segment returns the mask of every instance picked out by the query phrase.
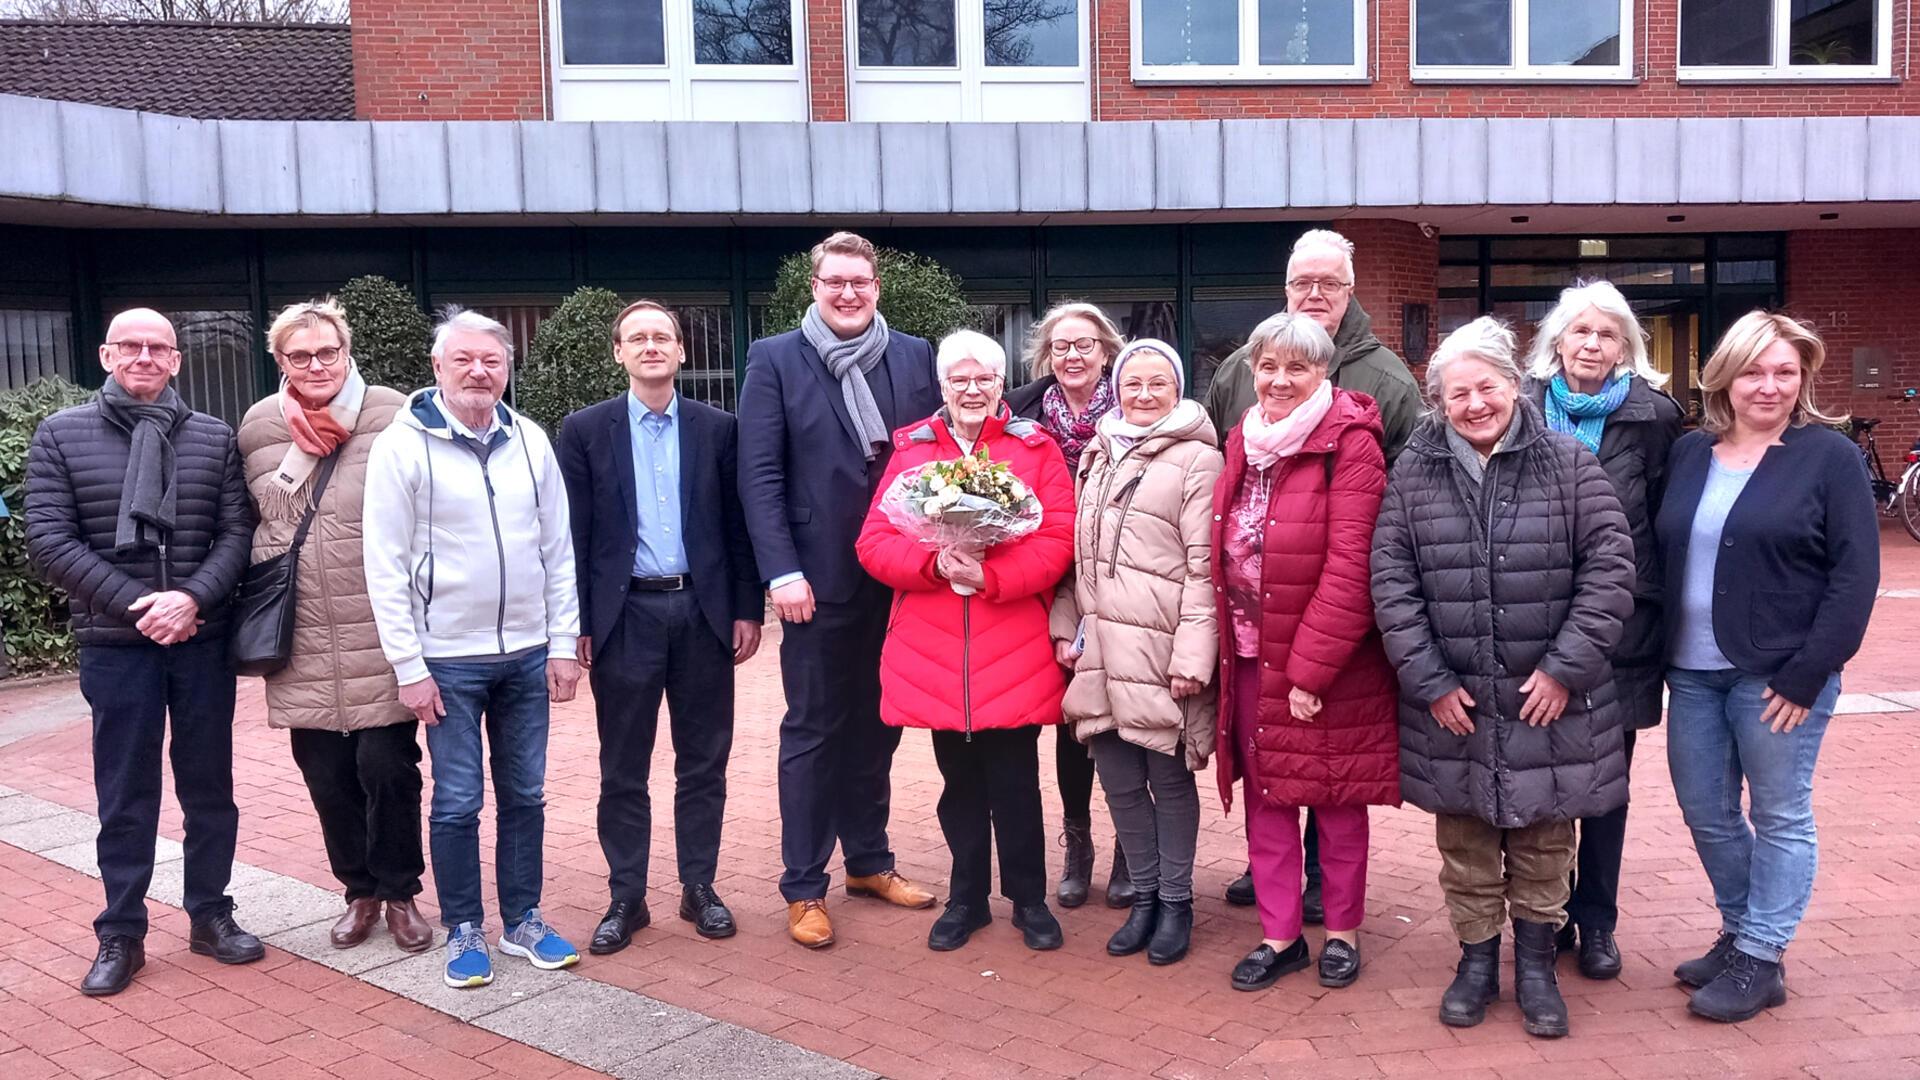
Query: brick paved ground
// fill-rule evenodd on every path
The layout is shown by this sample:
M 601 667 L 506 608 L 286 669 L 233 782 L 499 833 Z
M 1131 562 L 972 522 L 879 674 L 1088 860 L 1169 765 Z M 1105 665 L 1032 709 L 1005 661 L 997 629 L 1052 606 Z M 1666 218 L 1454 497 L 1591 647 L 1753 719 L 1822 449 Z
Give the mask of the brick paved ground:
M 585 959 L 578 972 L 894 1076 L 1376 1077 L 1447 1071 L 1457 1076 L 1576 1077 L 1711 1075 L 1920 1078 L 1920 818 L 1920 713 L 1848 716 L 1832 726 L 1815 787 L 1823 854 L 1813 905 L 1792 952 L 1790 1004 L 1735 1028 L 1692 1019 L 1668 971 L 1710 942 L 1718 920 L 1667 783 L 1661 731 L 1642 739 L 1622 899 L 1623 978 L 1592 984 L 1562 966 L 1575 1035 L 1554 1043 L 1527 1038 L 1509 999 L 1476 1030 L 1445 1029 L 1432 1015 L 1457 953 L 1439 898 L 1429 816 L 1409 809 L 1375 812 L 1364 975 L 1353 989 L 1326 992 L 1305 972 L 1260 995 L 1230 991 L 1226 972 L 1259 936 L 1252 912 L 1225 906 L 1219 893 L 1245 862 L 1242 827 L 1215 807 L 1203 815 L 1193 955 L 1169 969 L 1105 956 L 1103 945 L 1119 916 L 1096 905 L 1062 913 L 1067 948 L 1040 956 L 1024 951 L 1004 915 L 961 953 L 934 955 L 923 946 L 930 915 L 834 897 L 838 946 L 812 954 L 787 943 L 779 897 L 774 765 L 780 711 L 775 640 L 744 672 L 720 888 L 742 922 L 738 938 L 706 943 L 674 917 L 670 770 L 656 768 L 655 925 L 618 957 Z M 184 951 L 184 916 L 163 910 L 139 990 L 99 1003 L 71 991 L 85 969 L 98 882 L 0 844 L 0 1077 L 182 1075 L 484 1076 L 561 1074 L 572 1067 L 283 953 L 249 970 L 219 970 Z M 557 710 L 550 756 L 547 909 L 551 921 L 583 943 L 604 902 L 604 863 L 592 830 L 597 774 L 589 703 Z M 332 889 L 309 803 L 280 734 L 266 729 L 257 685 L 243 684 L 237 748 L 242 860 Z M 1920 691 L 1920 547 L 1888 531 L 1884 588 L 1912 594 L 1881 599 L 1867 647 L 1846 677 L 1846 691 Z M 909 732 L 895 766 L 893 833 L 904 873 L 940 888 L 947 865 L 933 810 L 940 784 L 924 734 Z M 75 718 L 0 750 L 0 784 L 91 812 L 86 725 Z M 0 710 L 72 710 L 72 686 L 53 683 L 0 696 Z M 162 832 L 179 837 L 179 816 L 169 796 Z

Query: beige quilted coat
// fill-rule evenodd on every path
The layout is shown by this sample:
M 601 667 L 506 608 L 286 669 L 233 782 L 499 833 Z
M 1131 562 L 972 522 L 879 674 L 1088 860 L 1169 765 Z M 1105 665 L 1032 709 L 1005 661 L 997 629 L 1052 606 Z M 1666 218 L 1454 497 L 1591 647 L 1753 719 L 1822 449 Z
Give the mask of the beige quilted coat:
M 389 388 L 369 386 L 355 426 L 323 495 L 299 560 L 294 646 L 291 664 L 265 679 L 269 721 L 272 726 L 347 731 L 390 725 L 410 719 L 413 714 L 398 703 L 394 673 L 383 655 L 368 598 L 362 560 L 362 506 L 368 457 L 374 440 L 405 404 L 405 396 Z M 304 489 L 296 507 L 270 493 L 270 483 L 291 441 L 277 394 L 257 403 L 246 414 L 238 433 L 249 493 L 260 516 L 250 556 L 255 564 L 287 550 L 309 496 Z
M 1161 753 L 1181 753 L 1189 769 L 1202 769 L 1214 748 L 1216 723 L 1214 677 L 1217 670 L 1218 636 L 1209 561 L 1212 492 L 1224 464 L 1213 425 L 1196 402 L 1185 401 L 1160 429 L 1116 460 L 1114 444 L 1103 434 L 1087 446 L 1077 484 L 1075 566 L 1059 588 L 1050 619 L 1055 641 L 1071 641 L 1082 625 L 1086 638 L 1063 704 L 1065 718 L 1079 741 L 1116 729 L 1124 740 Z M 1173 698 L 1169 685 L 1174 675 L 1205 683 L 1207 689 L 1183 699 Z

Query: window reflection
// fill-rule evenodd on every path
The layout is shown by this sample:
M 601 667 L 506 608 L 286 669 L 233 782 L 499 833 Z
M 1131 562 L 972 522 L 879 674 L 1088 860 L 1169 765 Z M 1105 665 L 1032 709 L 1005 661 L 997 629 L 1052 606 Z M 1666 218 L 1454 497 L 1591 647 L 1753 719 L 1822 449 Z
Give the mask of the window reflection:
M 955 67 L 957 62 L 954 0 L 859 0 L 857 10 L 859 63 L 864 66 Z
M 1354 63 L 1354 5 L 1351 0 L 1259 0 L 1259 62 L 1263 65 L 1350 65 Z
M 1152 65 L 1233 65 L 1239 60 L 1239 0 L 1139 0 L 1142 21 L 1140 36 L 1144 63 Z
M 1772 64 L 1773 0 L 1680 0 L 1680 66 L 1766 66 Z
M 658 65 L 666 63 L 661 0 L 638 0 L 632 4 L 617 0 L 563 0 L 561 7 L 563 62 L 570 65 Z
M 792 10 L 788 0 L 692 0 L 696 62 L 701 64 L 758 65 L 787 65 L 792 63 Z
M 1067 67 L 1079 64 L 1079 35 L 1078 8 L 1075 0 L 984 0 L 984 42 L 986 63 L 990 66 L 1019 67 Z
M 1614 66 L 1620 63 L 1620 13 L 1617 6 L 1603 0 L 1531 0 L 1528 10 L 1529 22 L 1527 63 L 1531 65 Z
M 1422 0 L 1418 5 L 1415 35 L 1416 63 L 1423 66 L 1507 66 L 1512 65 L 1511 0 Z

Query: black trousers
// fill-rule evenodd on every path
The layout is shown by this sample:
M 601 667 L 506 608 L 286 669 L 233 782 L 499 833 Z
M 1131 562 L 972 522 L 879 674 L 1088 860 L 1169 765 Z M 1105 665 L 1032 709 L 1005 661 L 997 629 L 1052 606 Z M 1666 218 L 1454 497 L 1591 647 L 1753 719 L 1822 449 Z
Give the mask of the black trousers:
M 726 798 L 726 774 L 734 730 L 734 680 L 731 641 L 721 641 L 703 616 L 692 591 L 654 592 L 631 590 L 613 634 L 595 653 L 590 675 L 600 742 L 601 788 L 597 819 L 599 838 L 610 868 L 610 893 L 614 899 L 643 900 L 647 891 L 652 822 L 649 777 L 663 695 L 668 708 L 675 772 L 674 821 L 679 881 L 684 885 L 711 885 L 715 879 Z
M 932 731 L 933 751 L 945 784 L 937 805 L 938 817 L 954 862 L 950 880 L 950 902 L 985 910 L 991 889 L 993 848 L 998 846 L 1002 893 L 1017 906 L 1044 903 L 1046 891 L 1045 838 L 1038 779 L 1038 726 L 1008 729 L 967 733 Z
M 1078 742 L 1072 735 L 1071 724 L 1062 723 L 1056 727 L 1056 777 L 1065 821 L 1090 821 L 1092 792 L 1095 775 L 1095 765 L 1086 747 Z
M 162 751 L 171 722 L 170 756 L 176 796 L 184 815 L 184 907 L 195 922 L 232 910 L 227 894 L 237 840 L 238 811 L 233 799 L 232 738 L 236 685 L 224 638 L 196 639 L 174 645 L 83 646 L 79 651 L 80 688 L 92 711 L 92 751 L 100 827 L 97 854 L 107 905 L 95 922 L 97 935 L 123 934 L 143 939 L 149 926 L 145 898 L 152 877 L 162 790 Z
M 408 900 L 421 892 L 424 861 L 421 825 L 422 773 L 417 719 L 348 733 L 296 728 L 289 733 L 292 755 L 303 775 L 318 816 L 331 869 L 345 889 L 346 899 Z
M 826 870 L 837 840 L 845 857 L 845 872 L 851 876 L 869 876 L 895 867 L 886 831 L 890 809 L 890 770 L 902 732 L 880 722 L 879 658 L 887 627 L 892 591 L 868 580 L 850 603 L 819 603 L 810 623 L 784 623 L 781 650 L 782 681 L 788 708 L 781 726 L 779 781 L 784 872 L 779 886 L 787 902 L 825 897 L 829 881 Z
M 1580 819 L 1577 825 L 1578 849 L 1571 896 L 1567 906 L 1569 921 L 1581 927 L 1611 933 L 1616 929 L 1618 914 L 1617 903 L 1628 808 L 1623 806 L 1601 817 Z M 1626 730 L 1623 734 L 1629 773 L 1636 739 L 1636 731 Z

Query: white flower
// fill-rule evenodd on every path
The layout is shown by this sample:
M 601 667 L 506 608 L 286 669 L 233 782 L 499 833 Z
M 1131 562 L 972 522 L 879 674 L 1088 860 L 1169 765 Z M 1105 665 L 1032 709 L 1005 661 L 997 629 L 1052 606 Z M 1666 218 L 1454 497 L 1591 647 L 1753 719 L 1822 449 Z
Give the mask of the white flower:
M 1026 486 L 1016 478 L 1010 478 L 1008 482 L 1009 492 L 1015 501 L 1024 499 L 1028 496 L 1029 492 Z
M 943 507 L 943 505 L 938 497 L 930 497 L 922 501 L 921 506 L 921 511 L 923 515 L 931 517 L 937 515 Z

